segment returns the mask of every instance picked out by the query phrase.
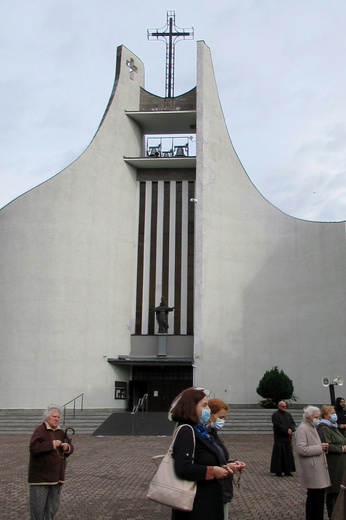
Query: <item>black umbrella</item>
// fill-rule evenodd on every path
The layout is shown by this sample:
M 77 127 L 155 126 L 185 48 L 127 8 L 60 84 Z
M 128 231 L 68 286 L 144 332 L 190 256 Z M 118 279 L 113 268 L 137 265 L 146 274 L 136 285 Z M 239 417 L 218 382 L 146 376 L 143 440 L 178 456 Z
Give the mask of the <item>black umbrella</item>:
M 65 429 L 64 436 L 64 443 L 69 443 L 67 432 L 70 430 L 72 432 L 71 435 L 74 435 L 75 433 L 75 432 L 74 428 L 70 427 L 69 427 Z

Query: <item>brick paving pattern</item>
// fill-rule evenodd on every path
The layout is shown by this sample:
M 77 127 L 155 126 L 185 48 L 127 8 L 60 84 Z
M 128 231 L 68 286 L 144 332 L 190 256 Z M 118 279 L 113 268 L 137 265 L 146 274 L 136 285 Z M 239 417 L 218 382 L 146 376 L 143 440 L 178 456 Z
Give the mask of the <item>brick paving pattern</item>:
M 78 519 L 85 520 L 170 520 L 170 510 L 146 499 L 146 493 L 149 482 L 155 471 L 151 456 L 165 452 L 169 444 L 169 437 L 120 436 L 116 437 L 99 437 L 76 434 L 73 438 L 75 453 L 68 462 L 66 483 L 63 488 L 60 508 L 56 520 Z M 271 435 L 223 435 L 232 457 L 246 462 L 248 466 L 246 473 L 242 476 L 240 489 L 235 488 L 229 515 L 230 520 L 277 520 L 304 519 L 305 492 L 300 488 L 297 475 L 279 478 L 269 473 L 270 459 L 273 440 Z M 1 435 L 0 464 L 0 520 L 29 520 L 28 507 L 28 490 L 27 479 L 29 435 Z

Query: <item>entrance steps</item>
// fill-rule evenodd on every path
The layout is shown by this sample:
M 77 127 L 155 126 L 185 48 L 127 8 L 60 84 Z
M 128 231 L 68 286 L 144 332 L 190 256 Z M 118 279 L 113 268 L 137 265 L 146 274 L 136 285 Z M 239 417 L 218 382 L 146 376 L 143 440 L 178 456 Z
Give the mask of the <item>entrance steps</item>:
M 42 417 L 44 410 L 32 409 L 0 409 L 0 434 L 27 434 L 31 435 L 36 427 L 43 422 Z M 114 412 L 114 409 L 104 408 L 106 409 L 86 409 L 81 412 L 76 410 L 75 417 L 73 417 L 73 410 L 66 409 L 65 424 L 63 424 L 63 417 L 59 425 L 64 429 L 68 427 L 73 427 L 78 434 L 91 434 L 108 418 L 110 414 Z
M 271 417 L 275 409 L 263 409 L 258 406 L 251 408 L 243 407 L 245 408 L 231 407 L 229 413 L 221 433 L 234 434 L 272 434 L 273 432 Z M 288 412 L 292 415 L 297 427 L 301 422 L 303 413 L 303 404 L 301 408 L 288 408 Z
M 86 409 L 82 412 L 76 411 L 74 418 L 72 410 L 67 409 L 66 413 L 65 424 L 61 421 L 61 428 L 73 427 L 77 434 L 102 435 L 169 435 L 175 425 L 167 420 L 167 412 L 139 412 L 133 416 L 130 412 L 114 412 L 114 409 L 105 408 L 103 409 Z M 221 433 L 228 434 L 272 434 L 271 414 L 276 410 L 270 409 L 264 409 L 254 405 L 253 407 L 236 405 L 236 407 L 231 406 L 230 411 Z M 44 410 L 14 409 L 0 409 L 0 434 L 26 434 L 31 435 L 34 430 L 42 421 L 42 414 Z M 302 418 L 302 407 L 288 409 L 298 426 Z

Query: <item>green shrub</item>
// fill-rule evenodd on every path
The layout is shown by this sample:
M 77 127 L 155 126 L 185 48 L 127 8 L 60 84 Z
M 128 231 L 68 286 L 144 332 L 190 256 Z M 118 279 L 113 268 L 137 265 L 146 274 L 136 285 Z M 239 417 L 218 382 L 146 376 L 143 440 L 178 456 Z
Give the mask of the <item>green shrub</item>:
M 292 381 L 283 371 L 284 370 L 279 371 L 279 367 L 275 366 L 270 370 L 266 371 L 259 383 L 256 392 L 265 399 L 259 402 L 260 406 L 267 408 L 276 408 L 280 400 L 291 400 L 296 401 L 297 399 L 294 395 L 294 387 Z

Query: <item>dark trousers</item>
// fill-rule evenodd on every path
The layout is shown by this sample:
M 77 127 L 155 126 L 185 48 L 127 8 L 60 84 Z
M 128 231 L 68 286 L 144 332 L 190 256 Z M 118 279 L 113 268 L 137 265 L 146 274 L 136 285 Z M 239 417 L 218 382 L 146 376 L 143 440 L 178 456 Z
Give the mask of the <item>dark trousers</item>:
M 306 510 L 306 520 L 324 520 L 324 508 L 325 490 L 324 488 L 320 489 L 313 489 L 309 488 L 311 489 L 307 489 Z
M 326 495 L 326 504 L 328 516 L 329 519 L 331 519 L 333 510 L 338 496 L 338 493 L 329 493 L 327 494 Z

